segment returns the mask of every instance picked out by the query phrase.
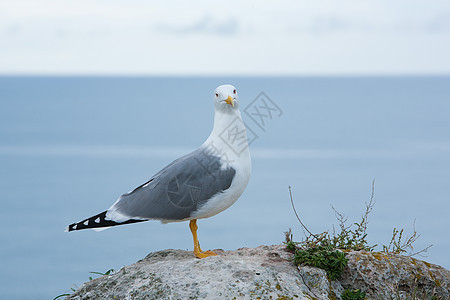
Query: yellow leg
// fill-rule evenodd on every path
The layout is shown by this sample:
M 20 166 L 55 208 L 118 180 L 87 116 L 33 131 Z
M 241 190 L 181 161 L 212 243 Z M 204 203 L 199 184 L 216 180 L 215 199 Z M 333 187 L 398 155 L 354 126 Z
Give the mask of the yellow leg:
M 196 223 L 197 220 L 195 219 L 193 220 L 191 220 L 189 225 L 191 232 L 193 236 L 194 244 L 194 255 L 198 258 L 203 258 L 217 255 L 217 254 L 209 250 L 207 251 L 202 251 L 197 237 L 197 231 L 198 227 Z

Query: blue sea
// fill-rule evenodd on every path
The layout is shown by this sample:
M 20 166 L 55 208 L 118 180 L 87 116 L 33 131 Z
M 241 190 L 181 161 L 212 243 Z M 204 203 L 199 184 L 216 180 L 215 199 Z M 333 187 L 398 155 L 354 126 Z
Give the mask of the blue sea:
M 100 232 L 88 231 L 64 233 L 65 226 L 105 210 L 122 194 L 143 183 L 168 163 L 202 144 L 212 129 L 213 115 L 212 95 L 215 87 L 226 82 L 235 85 L 240 96 L 242 114 L 252 137 L 250 148 L 253 164 L 253 173 L 247 189 L 235 205 L 215 217 L 199 221 L 199 238 L 203 249 L 232 249 L 282 243 L 287 228 L 292 228 L 296 241 L 305 237 L 291 207 L 288 186 L 292 187 L 294 201 L 301 220 L 314 232 L 337 229 L 338 223 L 331 206 L 348 217 L 348 225 L 359 221 L 371 196 L 372 181 L 375 180 L 375 205 L 369 217 L 368 238 L 370 244 L 388 245 L 394 228 L 406 230 L 404 235 L 411 235 L 415 229 L 420 235 L 411 252 L 419 251 L 432 244 L 423 260 L 450 268 L 450 197 L 450 77 L 155 77 L 4 77 L 0 78 L 0 260 L 0 299 L 51 299 L 80 285 L 96 272 L 103 272 L 133 263 L 151 252 L 169 248 L 193 250 L 192 238 L 187 223 L 162 224 L 156 221 L 120 226 Z

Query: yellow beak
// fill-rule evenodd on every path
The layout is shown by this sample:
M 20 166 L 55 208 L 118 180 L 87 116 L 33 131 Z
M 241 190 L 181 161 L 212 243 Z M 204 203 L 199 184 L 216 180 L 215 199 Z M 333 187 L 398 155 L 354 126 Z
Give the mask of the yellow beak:
M 226 103 L 233 106 L 234 108 L 235 102 L 234 104 L 234 100 L 231 96 L 227 96 L 229 97 L 225 100 Z

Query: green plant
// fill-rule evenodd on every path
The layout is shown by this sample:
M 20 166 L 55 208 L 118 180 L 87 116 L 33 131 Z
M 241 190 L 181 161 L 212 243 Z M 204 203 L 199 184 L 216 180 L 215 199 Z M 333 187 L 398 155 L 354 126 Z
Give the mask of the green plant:
M 327 271 L 329 278 L 333 280 L 338 278 L 346 265 L 348 260 L 342 251 L 351 250 L 358 251 L 363 250 L 373 252 L 376 245 L 370 245 L 367 240 L 368 217 L 372 210 L 375 204 L 374 193 L 374 180 L 372 185 L 370 201 L 365 203 L 366 205 L 365 211 L 359 222 L 355 222 L 350 225 L 346 225 L 347 218 L 332 206 L 339 224 L 340 231 L 337 234 L 333 227 L 332 233 L 325 231 L 319 234 L 313 234 L 301 220 L 296 210 L 293 199 L 291 187 L 289 185 L 289 192 L 291 204 L 294 212 L 305 234 L 305 239 L 299 242 L 294 242 L 291 229 L 285 233 L 285 242 L 287 249 L 294 253 L 294 261 L 297 265 L 303 264 L 321 268 Z M 394 229 L 392 238 L 388 246 L 383 245 L 383 251 L 396 254 L 407 252 L 407 249 L 413 250 L 412 244 L 417 240 L 418 236 L 414 228 L 414 232 L 412 236 L 403 241 L 403 229 L 400 230 Z M 411 256 L 425 252 L 432 246 L 430 245 L 425 249 L 409 255 Z
M 336 250 L 330 245 L 319 245 L 311 248 L 301 249 L 296 250 L 294 254 L 294 263 L 298 265 L 307 265 L 320 268 L 326 271 L 328 276 L 332 280 L 340 279 L 339 278 L 344 268 L 347 264 L 348 260 L 343 252 Z
M 301 220 L 295 208 L 293 200 L 291 187 L 289 186 L 290 201 L 294 212 L 303 230 L 308 233 L 303 241 L 296 243 L 292 242 L 292 237 L 289 239 L 292 243 L 291 248 L 295 245 L 301 245 L 309 247 L 313 247 L 325 241 L 332 245 L 335 249 L 348 250 L 354 250 L 356 251 L 363 250 L 371 252 L 379 245 L 370 245 L 367 240 L 367 236 L 368 218 L 375 204 L 374 193 L 374 187 L 375 181 L 372 181 L 372 185 L 370 201 L 365 203 L 366 209 L 359 222 L 355 222 L 350 225 L 346 225 L 347 219 L 343 214 L 339 212 L 332 206 L 339 224 L 340 231 L 337 234 L 333 227 L 332 233 L 325 231 L 319 234 L 315 234 L 311 233 Z M 399 230 L 394 228 L 390 244 L 382 246 L 382 251 L 387 253 L 400 254 L 413 250 L 413 243 L 420 237 L 415 230 L 415 222 L 414 222 L 412 235 L 403 240 L 404 229 Z M 424 249 L 414 253 L 409 254 L 409 256 L 417 255 L 427 251 L 432 245 Z M 288 233 L 292 235 L 289 229 Z
M 66 294 L 61 294 L 57 296 L 52 300 L 54 300 L 64 297 L 70 296 L 72 294 L 70 293 L 64 293 Z M 72 287 L 70 288 L 72 291 L 72 293 L 76 291 L 76 289 Z
M 295 251 L 296 249 L 296 243 L 295 243 L 291 241 L 289 242 L 287 242 L 286 245 L 287 249 L 291 251 Z
M 110 275 L 113 271 L 114 273 L 114 269 L 110 269 L 104 273 L 98 272 L 90 272 L 88 273 L 100 275 L 102 276 L 106 275 Z M 94 279 L 90 276 L 89 279 L 90 281 Z
M 346 289 L 341 295 L 342 300 L 361 300 L 365 299 L 365 293 L 358 289 L 354 290 Z
M 75 292 L 78 287 L 76 285 L 72 285 L 71 289 L 72 293 L 67 293 L 61 294 L 52 299 L 55 300 L 56 300 L 60 298 L 69 296 L 74 292 Z M 110 275 L 110 274 L 115 271 L 112 269 L 110 269 L 104 273 L 98 272 L 90 272 L 88 273 L 95 274 L 103 276 L 106 275 Z M 90 281 L 93 280 L 92 276 L 89 276 L 89 279 Z
M 347 219 L 344 215 L 340 213 L 332 206 L 339 224 L 340 232 L 336 233 L 334 229 L 332 235 L 328 230 L 319 234 L 315 234 L 311 233 L 301 220 L 296 211 L 292 195 L 291 186 L 289 189 L 291 204 L 294 212 L 303 229 L 308 233 L 303 241 L 299 243 L 308 247 L 313 247 L 325 241 L 330 244 L 336 249 L 347 250 L 353 250 L 357 251 L 362 250 L 371 251 L 378 245 L 369 245 L 367 241 L 367 233 L 366 233 L 368 222 L 368 217 L 375 204 L 374 195 L 374 182 L 372 182 L 372 192 L 370 200 L 366 205 L 366 210 L 362 217 L 360 222 L 356 222 L 348 226 L 346 225 Z

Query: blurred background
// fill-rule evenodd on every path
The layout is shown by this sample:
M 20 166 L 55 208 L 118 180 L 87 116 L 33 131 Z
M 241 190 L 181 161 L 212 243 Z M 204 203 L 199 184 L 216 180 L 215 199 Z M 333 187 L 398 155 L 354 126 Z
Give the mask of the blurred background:
M 450 66 L 449 57 L 450 4 L 445 0 L 424 1 L 371 1 L 280 1 L 276 3 L 269 1 L 226 1 L 214 3 L 207 1 L 132 1 L 91 1 L 17 0 L 0 3 L 1 46 L 0 71 L 7 74 L 41 74 L 162 75 L 301 75 L 448 74 Z
M 348 224 L 359 221 L 371 196 L 372 181 L 375 180 L 375 207 L 369 216 L 368 239 L 370 244 L 388 245 L 394 228 L 405 228 L 405 235 L 413 235 L 414 227 L 420 235 L 412 253 L 433 245 L 421 259 L 450 268 L 449 218 L 450 150 L 450 3 L 446 1 L 277 1 L 229 1 L 218 3 L 203 1 L 97 1 L 8 0 L 0 2 L 0 192 L 0 299 L 51 299 L 87 281 L 91 271 L 102 272 L 133 263 L 151 252 L 169 248 L 192 250 L 192 239 L 187 223 L 161 224 L 156 221 L 116 227 L 102 232 L 87 231 L 63 233 L 66 225 L 105 210 L 122 194 L 141 184 L 171 161 L 199 146 L 211 132 L 213 117 L 212 95 L 216 85 L 233 83 L 240 93 L 242 117 L 256 138 L 250 146 L 253 162 L 253 173 L 247 189 L 235 205 L 215 217 L 199 221 L 199 238 L 204 249 L 222 248 L 226 250 L 282 243 L 287 228 L 292 228 L 295 241 L 305 237 L 291 207 L 288 186 L 292 186 L 297 212 L 311 231 L 322 232 L 338 225 L 331 205 L 348 217 Z M 260 127 L 250 113 L 261 94 L 279 109 Z

